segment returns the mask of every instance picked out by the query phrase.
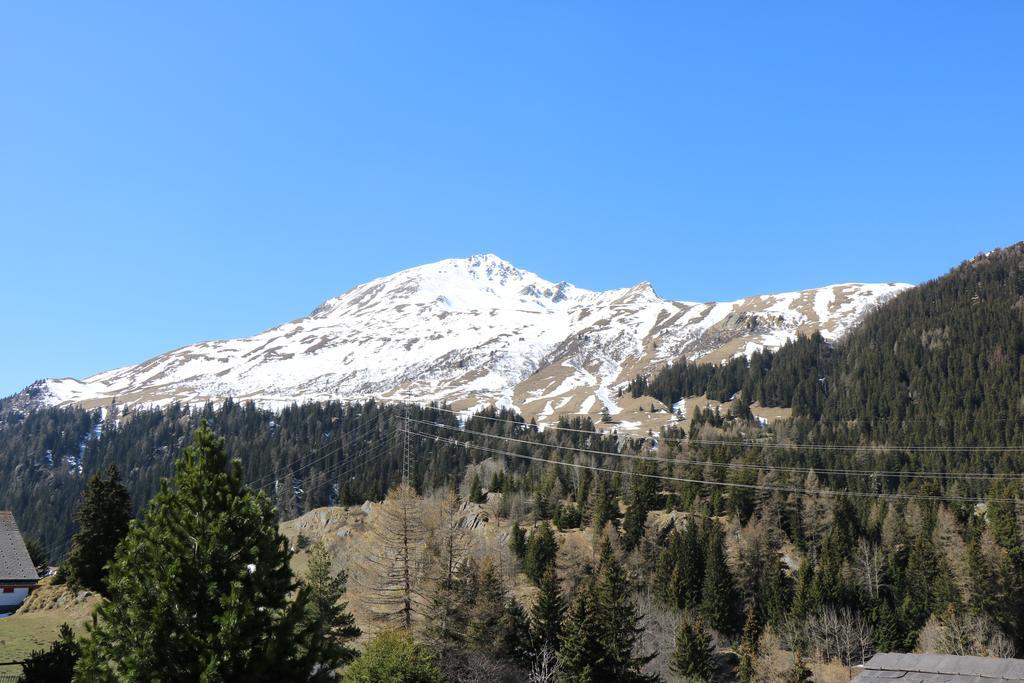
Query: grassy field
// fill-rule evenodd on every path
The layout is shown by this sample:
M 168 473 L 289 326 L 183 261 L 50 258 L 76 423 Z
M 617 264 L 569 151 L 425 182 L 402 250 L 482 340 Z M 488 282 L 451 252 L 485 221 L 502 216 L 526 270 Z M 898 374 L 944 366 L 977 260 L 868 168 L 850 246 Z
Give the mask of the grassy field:
M 61 587 L 51 586 L 44 582 L 33 594 L 23 610 L 12 616 L 0 619 L 0 661 L 21 661 L 34 650 L 45 649 L 56 639 L 61 625 L 67 622 L 77 632 L 81 632 L 100 598 L 92 595 L 80 599 Z M 20 674 L 20 666 L 0 667 L 0 674 Z

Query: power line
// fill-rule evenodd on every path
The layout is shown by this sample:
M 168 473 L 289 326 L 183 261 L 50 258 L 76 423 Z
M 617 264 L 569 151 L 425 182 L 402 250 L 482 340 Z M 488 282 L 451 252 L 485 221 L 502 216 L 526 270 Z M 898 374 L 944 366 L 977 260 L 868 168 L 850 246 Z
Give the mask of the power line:
M 337 474 L 339 478 L 347 473 L 378 459 L 389 452 L 391 446 L 388 442 L 394 434 L 388 436 L 383 443 L 377 443 L 370 446 L 368 450 L 357 454 L 347 462 L 339 462 L 324 469 L 319 472 L 326 475 L 342 470 Z M 255 488 L 261 492 L 268 487 L 276 485 L 276 480 Z M 310 468 L 317 463 L 313 462 L 298 468 L 297 473 Z M 245 484 L 251 488 L 251 484 Z M 372 457 L 367 457 L 372 453 Z
M 308 454 L 312 455 L 333 444 L 338 443 L 344 440 L 346 436 L 352 437 L 348 439 L 349 443 L 360 441 L 368 436 L 372 432 L 376 430 L 379 425 L 375 423 L 370 423 L 364 427 L 362 431 L 359 435 L 354 437 L 350 434 L 343 433 L 332 439 L 327 443 L 317 447 Z M 255 486 L 257 482 L 271 478 L 272 481 L 282 474 L 286 473 L 292 466 L 288 465 L 262 476 L 258 480 L 246 483 L 247 486 Z M 312 463 L 320 462 L 341 451 L 344 448 L 340 446 Z
M 1016 504 L 1018 500 L 1010 498 L 985 498 L 965 496 L 944 496 L 919 494 L 849 491 L 837 491 L 829 489 L 812 490 L 803 488 L 716 481 L 656 474 L 633 472 L 630 476 L 639 476 L 673 482 L 784 493 L 809 496 L 834 496 L 879 497 L 910 500 L 924 500 L 954 502 L 1002 502 Z M 624 474 L 621 470 L 582 464 L 571 463 L 481 446 L 453 438 L 419 432 L 411 432 L 415 435 L 483 452 L 550 464 L 563 467 L 578 468 L 613 474 Z
M 342 450 L 343 446 L 339 445 L 321 457 L 297 468 L 286 466 L 272 472 L 242 483 L 248 488 L 263 491 L 269 486 L 276 484 L 277 477 L 289 470 L 294 474 L 307 470 Z M 346 465 L 352 465 L 354 470 L 359 464 L 365 464 L 374 460 L 386 453 L 387 442 L 392 436 L 385 436 L 385 442 L 372 445 L 370 450 L 362 454 L 358 453 L 347 463 L 339 463 L 322 471 L 326 473 L 338 467 Z M 44 549 L 48 559 L 61 555 L 61 550 L 66 544 L 68 539 L 54 543 Z M 343 433 L 310 451 L 310 455 L 315 454 L 332 444 L 336 444 L 352 434 Z M 349 441 L 360 441 L 378 428 L 378 424 L 374 422 L 365 426 L 360 434 Z M 365 455 L 382 446 L 384 450 L 379 452 L 371 458 L 360 463 L 354 462 L 354 458 Z
M 707 460 L 692 460 L 680 458 L 667 458 L 637 454 L 603 451 L 572 446 L 561 446 L 507 436 L 497 435 L 420 420 L 411 420 L 421 425 L 457 430 L 466 434 L 518 443 L 559 449 L 595 455 L 665 463 L 671 465 L 676 464 L 696 466 L 711 466 L 732 469 L 797 473 L 807 474 L 811 472 L 818 474 L 828 474 L 842 476 L 867 476 L 935 479 L 940 478 L 950 479 L 979 480 L 1010 478 L 1024 478 L 1024 474 L 923 472 L 919 471 L 906 472 L 897 470 L 845 469 L 781 466 L 752 463 L 718 463 Z
M 555 425 L 544 425 L 543 429 L 525 422 L 477 414 L 472 414 L 469 419 L 478 418 L 517 426 L 536 431 L 556 430 L 602 437 L 615 436 L 626 439 L 644 440 L 651 438 L 670 443 L 684 443 L 696 445 L 722 445 L 748 448 L 752 447 L 788 450 L 816 450 L 862 452 L 868 451 L 879 452 L 948 452 L 952 453 L 971 452 L 991 453 L 1008 452 L 1024 452 L 1024 446 L 979 446 L 877 445 L 814 444 L 804 443 L 785 444 L 765 441 L 719 439 L 721 440 L 668 437 L 661 435 L 632 435 L 615 432 L 610 434 L 594 430 L 577 429 Z M 461 417 L 462 413 L 449 409 L 432 407 L 428 409 L 452 414 Z

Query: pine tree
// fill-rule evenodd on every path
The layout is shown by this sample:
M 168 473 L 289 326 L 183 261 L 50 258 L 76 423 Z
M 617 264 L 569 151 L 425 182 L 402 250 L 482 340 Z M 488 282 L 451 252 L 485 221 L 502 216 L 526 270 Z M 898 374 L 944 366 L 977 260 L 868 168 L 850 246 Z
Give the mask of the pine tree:
M 558 652 L 558 682 L 563 683 L 581 683 L 602 680 L 594 675 L 595 669 L 603 670 L 606 653 L 601 639 L 602 633 L 599 622 L 599 609 L 598 600 L 591 580 L 585 580 L 579 588 L 566 614 L 563 626 L 562 646 Z
M 80 648 L 70 627 L 65 623 L 60 626 L 58 639 L 52 643 L 47 651 L 33 651 L 31 655 L 22 665 L 22 675 L 18 683 L 71 683 L 75 664 L 80 655 Z
M 814 565 L 809 557 L 804 559 L 797 576 L 797 581 L 793 603 L 790 610 L 790 616 L 797 620 L 802 620 L 813 612 L 818 606 L 811 588 L 814 581 Z
M 596 592 L 598 602 L 599 636 L 605 652 L 603 666 L 594 670 L 600 680 L 633 681 L 648 680 L 642 673 L 642 669 L 655 655 L 635 654 L 642 633 L 641 618 L 633 601 L 633 592 L 622 566 L 606 540 L 602 548 Z
M 596 484 L 594 492 L 590 497 L 591 499 L 590 522 L 596 532 L 599 533 L 603 530 L 608 521 L 612 519 L 615 513 L 614 502 L 614 498 L 612 494 L 609 490 L 608 485 L 604 476 L 598 475 L 596 478 Z
M 357 652 L 345 643 L 361 636 L 361 631 L 355 624 L 353 615 L 346 611 L 347 603 L 339 602 L 347 589 L 347 574 L 343 571 L 337 574 L 333 574 L 331 556 L 322 540 L 312 546 L 307 573 L 302 583 L 308 588 L 309 600 L 309 608 L 308 617 L 314 625 L 316 637 L 325 647 L 333 645 L 330 659 L 344 665 L 355 658 Z
M 556 560 L 558 545 L 551 528 L 548 522 L 544 522 L 530 534 L 523 566 L 524 571 L 535 584 L 539 584 L 548 567 L 554 566 Z
M 705 571 L 705 559 L 697 526 L 694 521 L 690 520 L 683 532 L 679 536 L 678 545 L 675 549 L 676 561 L 674 570 L 671 576 L 671 592 L 674 597 L 676 606 L 682 610 L 697 609 L 700 603 Z
M 323 660 L 307 618 L 308 592 L 300 589 L 294 603 L 287 598 L 297 586 L 289 567 L 290 554 L 286 539 L 278 533 L 276 512 L 265 495 L 245 490 L 238 461 L 229 464 L 223 442 L 203 423 L 177 465 L 174 481 L 165 480 L 149 505 L 142 521 L 133 525 L 118 549 L 107 579 L 110 599 L 98 608 L 89 637 L 84 642 L 75 675 L 77 679 L 100 682 L 120 680 L 271 681 L 329 680 L 334 662 Z
M 725 559 L 723 531 L 716 523 L 709 527 L 709 532 L 705 541 L 707 546 L 700 609 L 700 613 L 711 627 L 723 633 L 733 633 L 736 627 L 736 590 Z
M 552 651 L 557 651 L 561 640 L 563 621 L 566 609 L 565 602 L 561 592 L 556 573 L 553 567 L 548 567 L 539 585 L 540 591 L 535 605 L 531 613 L 532 630 L 538 643 L 538 647 L 548 646 Z
M 469 498 L 469 502 L 476 504 L 481 504 L 487 501 L 487 497 L 482 488 L 482 484 L 478 473 L 474 473 L 470 488 Z
M 118 469 L 114 464 L 108 468 L 106 480 L 94 474 L 85 491 L 82 504 L 74 517 L 80 528 L 72 539 L 71 547 L 64 565 L 63 573 L 68 583 L 74 588 L 83 588 L 108 596 L 105 580 L 107 575 L 107 565 L 114 557 L 116 547 L 127 534 L 131 517 L 131 501 L 128 491 L 122 483 Z
M 497 654 L 500 658 L 513 661 L 524 665 L 528 663 L 532 654 L 531 622 L 530 617 L 520 602 L 513 597 L 506 604 L 503 610 L 499 626 L 500 637 L 496 650 Z
M 509 545 L 515 556 L 521 561 L 525 558 L 527 546 L 527 536 L 525 530 L 515 521 L 511 530 Z
M 507 597 L 505 587 L 493 562 L 487 557 L 482 563 L 475 585 L 472 608 L 467 629 L 467 641 L 480 648 L 495 648 L 501 641 L 502 630 L 501 621 Z
M 368 644 L 363 653 L 350 665 L 344 671 L 342 683 L 381 683 L 385 681 L 399 683 L 442 683 L 442 676 L 429 652 L 422 646 L 414 641 L 407 631 L 385 631 L 375 636 Z
M 680 622 L 675 635 L 675 646 L 669 662 L 670 671 L 680 677 L 706 682 L 714 681 L 716 677 L 715 651 L 709 634 L 700 621 L 693 621 L 685 617 Z
M 626 510 L 626 517 L 623 518 L 623 547 L 628 552 L 636 548 L 643 536 L 647 519 L 647 514 L 648 510 L 647 505 L 634 499 L 634 500 Z

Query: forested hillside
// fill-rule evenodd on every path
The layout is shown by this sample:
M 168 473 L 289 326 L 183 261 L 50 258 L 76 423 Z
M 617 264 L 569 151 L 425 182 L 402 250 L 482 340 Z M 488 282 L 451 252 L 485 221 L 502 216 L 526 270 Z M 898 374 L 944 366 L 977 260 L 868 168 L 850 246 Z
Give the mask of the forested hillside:
M 671 404 L 688 395 L 732 402 L 729 410 L 703 409 L 690 416 L 689 434 L 678 427 L 636 438 L 597 433 L 588 418 L 564 418 L 544 431 L 510 411 L 486 410 L 463 422 L 446 406 L 310 404 L 273 412 L 230 402 L 193 411 L 180 406 L 145 411 L 56 409 L 4 412 L 0 426 L 0 507 L 13 509 L 27 537 L 39 539 L 56 558 L 73 530 L 72 514 L 88 476 L 117 464 L 139 510 L 154 493 L 202 418 L 227 439 L 228 455 L 241 459 L 246 483 L 269 492 L 284 520 L 320 506 L 380 501 L 400 479 L 402 453 L 408 448 L 415 466 L 411 484 L 423 497 L 454 489 L 487 508 L 508 532 L 518 568 L 552 600 L 561 601 L 565 622 L 546 654 L 570 670 L 587 662 L 586 649 L 600 642 L 601 612 L 587 612 L 605 575 L 646 603 L 645 623 L 637 626 L 654 639 L 660 623 L 680 623 L 683 653 L 672 665 L 706 671 L 710 633 L 741 658 L 731 670 L 743 680 L 782 680 L 801 651 L 818 665 L 856 663 L 875 650 L 912 650 L 1009 655 L 1024 648 L 1024 553 L 1021 475 L 1024 470 L 1024 244 L 981 256 L 877 309 L 837 347 L 816 336 L 721 365 L 676 364 L 649 378 L 637 377 L 628 390 Z M 464 619 L 482 619 L 496 629 L 485 638 L 434 644 L 460 661 L 504 662 L 513 679 L 536 661 L 495 647 L 509 614 L 474 603 L 468 576 Z M 647 661 L 641 644 L 619 662 L 631 671 L 664 674 L 670 665 L 663 659 Z M 750 404 L 793 407 L 794 418 L 766 425 L 750 414 Z M 579 548 L 581 531 L 593 540 Z
M 755 352 L 748 360 L 741 356 L 719 366 L 682 362 L 666 368 L 651 377 L 638 377 L 629 385 L 633 396 L 652 395 L 669 406 L 684 397 L 704 395 L 719 402 L 736 398 L 742 403 L 793 408 L 809 443 L 841 443 L 914 446 L 1023 446 L 1024 440 L 1024 242 L 968 260 L 948 274 L 902 293 L 866 316 L 862 323 L 833 348 L 818 335 L 794 340 L 775 352 Z

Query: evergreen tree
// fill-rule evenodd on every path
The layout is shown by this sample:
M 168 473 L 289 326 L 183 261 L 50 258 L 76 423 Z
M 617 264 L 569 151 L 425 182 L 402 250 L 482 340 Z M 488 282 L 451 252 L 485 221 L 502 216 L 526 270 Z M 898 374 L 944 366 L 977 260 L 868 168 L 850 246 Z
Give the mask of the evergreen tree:
M 539 584 L 548 568 L 554 566 L 556 560 L 558 545 L 551 528 L 548 522 L 544 522 L 530 534 L 523 566 L 524 571 L 535 584 Z
M 512 527 L 509 544 L 510 548 L 515 556 L 521 561 L 525 558 L 527 546 L 527 535 L 524 529 L 520 526 L 518 522 L 514 522 Z
M 71 548 L 65 563 L 63 574 L 72 588 L 82 588 L 108 595 L 104 580 L 107 574 L 107 564 L 113 559 L 117 545 L 126 536 L 131 518 L 131 501 L 128 491 L 122 483 L 118 469 L 114 464 L 108 468 L 106 480 L 94 474 L 85 491 L 82 503 L 74 518 L 80 527 L 72 539 Z
M 345 572 L 333 574 L 331 556 L 322 540 L 316 543 L 311 550 L 307 573 L 303 581 L 308 590 L 309 598 L 309 610 L 307 616 L 318 631 L 315 636 L 324 645 L 333 644 L 334 648 L 331 659 L 341 664 L 349 663 L 358 653 L 345 643 L 361 636 L 361 630 L 356 626 L 353 615 L 346 611 L 347 603 L 339 602 L 347 589 L 347 576 Z
M 370 641 L 362 654 L 344 670 L 342 683 L 442 683 L 442 677 L 429 652 L 419 644 L 405 631 L 386 631 L 377 635 Z
M 797 620 L 802 620 L 812 613 L 818 606 L 813 595 L 812 588 L 814 577 L 814 567 L 810 558 L 805 558 L 797 576 L 797 580 L 793 603 L 790 610 L 790 616 Z
M 602 640 L 602 633 L 599 622 L 599 605 L 592 581 L 586 579 L 578 589 L 564 619 L 562 643 L 558 655 L 559 683 L 586 683 L 603 680 L 595 675 L 595 671 L 603 671 L 606 654 Z
M 678 676 L 705 682 L 710 682 L 716 680 L 716 664 L 714 647 L 709 633 L 705 630 L 701 621 L 692 621 L 688 618 L 684 618 L 680 622 L 675 635 L 675 646 L 669 662 L 670 671 Z
M 736 630 L 737 595 L 731 574 L 726 563 L 724 547 L 724 535 L 718 524 L 712 524 L 705 540 L 706 552 L 700 609 L 700 613 L 708 625 L 722 633 L 732 633 Z
M 599 475 L 596 478 L 596 485 L 591 499 L 590 522 L 596 532 L 601 532 L 604 528 L 608 521 L 612 520 L 615 514 L 614 501 L 614 497 L 609 490 L 605 476 Z
M 519 601 L 512 597 L 505 605 L 499 626 L 500 638 L 497 648 L 497 653 L 500 658 L 522 664 L 526 664 L 529 660 L 532 653 L 531 632 L 531 622 L 530 617 Z
M 470 488 L 469 502 L 476 504 L 481 504 L 487 501 L 487 497 L 482 488 L 482 484 L 478 473 L 474 473 Z
M 33 565 L 41 575 L 43 574 L 48 564 L 46 553 L 41 544 L 33 538 L 25 538 L 24 541 L 27 552 Z
M 561 640 L 563 619 L 565 615 L 566 607 L 554 567 L 548 567 L 539 585 L 540 591 L 538 597 L 531 614 L 532 629 L 539 647 L 546 645 L 553 651 L 557 651 Z
M 479 648 L 489 649 L 495 647 L 502 641 L 502 619 L 507 597 L 506 590 L 494 564 L 488 558 L 483 561 L 473 588 L 472 604 L 467 629 L 467 640 Z
M 697 525 L 694 521 L 690 520 L 683 532 L 679 535 L 675 550 L 676 560 L 674 570 L 670 578 L 671 584 L 671 592 L 674 597 L 676 606 L 681 609 L 697 609 L 700 604 L 705 571 L 705 558 Z
M 641 617 L 633 601 L 633 592 L 623 568 L 606 540 L 602 548 L 596 592 L 599 611 L 600 637 L 605 653 L 603 665 L 596 673 L 601 672 L 598 680 L 637 681 L 648 680 L 641 670 L 655 655 L 635 654 L 642 632 Z
M 630 494 L 630 503 L 623 521 L 623 546 L 627 552 L 632 551 L 637 545 L 644 534 L 647 516 L 656 499 L 656 479 L 650 475 L 657 474 L 652 462 L 646 461 L 639 461 L 634 470 Z
M 66 623 L 61 625 L 58 639 L 52 643 L 47 651 L 33 651 L 29 658 L 22 664 L 22 675 L 18 682 L 23 683 L 71 683 L 75 664 L 80 655 L 80 648 L 70 627 Z
M 120 544 L 107 579 L 110 599 L 99 607 L 76 669 L 76 678 L 93 682 L 128 680 L 257 681 L 298 681 L 331 680 L 338 661 L 315 638 L 321 630 L 307 618 L 308 589 L 300 589 L 294 602 L 288 603 L 288 596 L 297 586 L 290 569 L 287 540 L 278 533 L 276 512 L 265 495 L 244 489 L 238 461 L 229 464 L 223 442 L 204 424 L 195 432 L 193 444 L 183 452 L 174 481 L 165 481 L 140 522 L 133 524 L 126 539 Z

